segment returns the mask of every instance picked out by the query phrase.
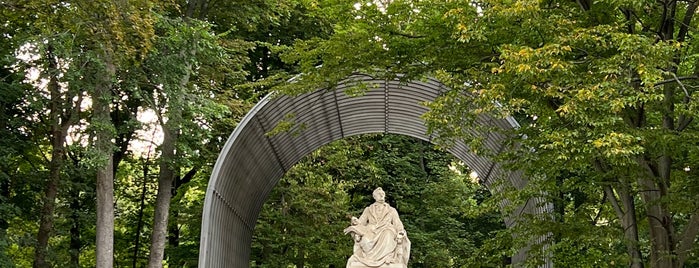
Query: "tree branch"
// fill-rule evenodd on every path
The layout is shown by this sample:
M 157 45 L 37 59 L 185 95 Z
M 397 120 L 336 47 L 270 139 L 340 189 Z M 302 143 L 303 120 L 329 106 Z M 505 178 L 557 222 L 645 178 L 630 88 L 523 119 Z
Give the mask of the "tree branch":
M 694 0 L 696 1 L 689 2 L 689 3 L 688 7 L 682 22 L 681 23 L 677 38 L 678 43 L 679 42 L 683 42 L 685 39 L 687 35 L 690 26 L 691 20 L 692 20 L 696 10 L 699 5 L 699 0 Z
M 605 195 L 610 202 L 620 221 L 624 221 L 624 217 L 625 213 L 619 204 L 619 201 L 616 196 L 613 189 L 612 189 L 611 185 L 605 185 L 603 187 Z M 601 173 L 606 173 L 605 168 L 600 160 L 596 159 L 593 164 L 596 170 Z
M 180 185 L 190 182 L 193 178 L 196 173 L 197 173 L 199 169 L 197 167 L 193 167 L 195 168 L 190 169 L 182 178 L 180 181 Z
M 614 193 L 613 189 L 609 185 L 605 185 L 607 186 L 604 186 L 604 190 L 608 200 L 609 200 L 618 218 L 623 221 L 624 215 L 625 214 L 621 207 L 620 208 L 619 203 L 615 194 Z
M 668 1 L 663 1 L 663 11 L 660 22 L 660 26 L 658 30 L 658 34 L 660 38 L 660 40 L 664 41 L 671 40 L 674 33 L 674 19 L 676 11 L 676 2 L 673 0 Z
M 674 82 L 678 82 L 686 80 L 695 80 L 699 79 L 699 76 L 695 75 L 687 76 L 682 76 L 678 77 L 673 73 L 674 78 L 659 81 L 655 83 L 654 84 L 655 87 Z M 641 82 L 641 78 L 636 78 L 631 80 L 631 82 Z
M 60 129 L 62 133 L 66 133 L 67 134 L 68 129 L 74 124 L 78 121 L 80 112 L 81 112 L 81 104 L 83 100 L 83 94 L 79 92 L 77 100 L 74 103 L 72 109 L 68 111 L 66 116 L 62 119 L 64 120 L 61 124 Z
M 693 119 L 693 117 L 691 117 L 687 118 L 685 114 L 681 114 L 678 119 L 678 125 L 676 129 L 678 131 L 683 131 L 689 124 Z M 680 80 L 675 73 L 671 72 L 672 75 L 674 79 L 675 79 L 682 89 L 685 95 L 683 99 L 683 104 L 687 105 L 691 100 L 691 97 L 685 86 Z M 699 3 L 699 0 L 697 0 L 692 4 L 696 3 Z M 695 4 L 695 8 L 696 10 L 696 6 Z
M 683 90 L 685 94 L 686 97 L 690 97 L 690 96 L 686 88 L 679 78 L 674 72 L 670 72 L 673 77 L 673 78 L 680 86 Z
M 583 11 L 589 11 L 591 7 L 592 3 L 592 1 L 590 0 L 576 0 L 576 1 L 580 7 Z
M 632 9 L 628 8 L 619 8 L 623 14 L 626 20 L 627 24 L 628 33 L 630 34 L 634 34 L 635 32 L 635 21 L 632 21 L 633 11 Z
M 680 118 L 678 125 L 677 131 L 681 132 L 682 131 L 688 127 L 691 122 L 692 122 L 694 117 L 688 117 L 688 118 L 683 115 Z
M 651 160 L 647 159 L 647 156 L 638 156 L 636 160 L 639 165 L 644 169 L 650 177 L 657 177 L 660 175 L 659 174 L 655 168 L 648 162 Z

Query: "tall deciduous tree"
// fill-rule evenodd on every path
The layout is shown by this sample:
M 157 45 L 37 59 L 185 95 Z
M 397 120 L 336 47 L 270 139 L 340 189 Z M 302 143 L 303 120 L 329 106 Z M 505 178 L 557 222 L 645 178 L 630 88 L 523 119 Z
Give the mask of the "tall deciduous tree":
M 208 23 L 191 18 L 177 19 L 161 17 L 158 26 L 159 36 L 156 40 L 156 51 L 148 57 L 145 63 L 145 72 L 153 88 L 153 95 L 146 100 L 157 113 L 158 121 L 163 131 L 164 140 L 160 148 L 161 153 L 159 167 L 158 189 L 150 248 L 149 267 L 161 267 L 165 250 L 169 211 L 175 185 L 175 178 L 182 176 L 180 170 L 188 166 L 205 152 L 199 148 L 211 141 L 211 124 L 227 113 L 227 107 L 215 102 L 216 93 L 220 90 L 220 84 L 209 78 L 216 75 L 216 71 L 227 70 L 230 78 L 242 78 L 242 67 L 245 61 L 237 57 L 251 47 L 247 42 L 233 42 L 233 46 L 223 47 L 217 36 L 212 32 Z
M 113 155 L 116 148 L 113 140 L 116 136 L 114 124 L 111 120 L 112 104 L 114 100 L 114 92 L 121 90 L 116 82 L 117 67 L 122 66 L 139 59 L 139 54 L 147 53 L 153 32 L 152 5 L 149 1 L 129 0 L 119 1 L 99 1 L 75 3 L 75 10 L 87 30 L 80 37 L 85 37 L 97 42 L 84 46 L 89 50 L 83 52 L 84 61 L 89 71 L 82 79 L 92 99 L 93 110 L 90 126 L 94 134 L 94 142 L 96 153 L 97 222 L 96 227 L 96 267 L 112 267 L 114 262 L 114 162 Z
M 65 144 L 68 133 L 68 128 L 75 123 L 82 101 L 82 95 L 78 94 L 77 102 L 72 101 L 73 96 L 64 94 L 59 84 L 60 69 L 57 63 L 59 59 L 54 53 L 54 49 L 50 43 L 46 49 L 45 59 L 48 63 L 44 70 L 49 73 L 49 81 L 47 85 L 47 89 L 50 93 L 50 106 L 49 120 L 50 124 L 51 158 L 49 165 L 49 176 L 46 185 L 41 213 L 41 217 L 37 239 L 37 243 L 34 263 L 33 267 L 48 267 L 46 261 L 46 257 L 48 242 L 53 226 L 53 221 L 56 199 L 61 178 L 61 170 L 63 166 L 63 161 L 65 157 Z M 64 104 L 69 103 L 68 107 Z

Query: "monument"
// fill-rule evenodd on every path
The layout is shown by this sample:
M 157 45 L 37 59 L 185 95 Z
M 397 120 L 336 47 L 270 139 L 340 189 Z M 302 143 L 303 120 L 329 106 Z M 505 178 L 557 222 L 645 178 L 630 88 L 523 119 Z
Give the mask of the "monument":
M 379 187 L 373 191 L 372 195 L 376 202 L 365 208 L 360 218 L 352 217 L 351 222 L 351 226 L 344 230 L 344 234 L 350 234 L 354 241 L 353 255 L 348 260 L 346 268 L 406 268 L 410 254 L 410 243 L 403 225 L 395 208 L 391 207 L 385 200 L 385 192 Z

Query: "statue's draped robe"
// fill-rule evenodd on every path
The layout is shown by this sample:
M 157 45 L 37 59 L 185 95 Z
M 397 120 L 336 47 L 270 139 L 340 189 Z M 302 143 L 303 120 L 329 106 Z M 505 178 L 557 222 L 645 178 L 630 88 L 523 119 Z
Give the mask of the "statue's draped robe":
M 358 224 L 350 227 L 346 231 L 354 232 L 362 236 L 361 240 L 355 243 L 355 247 L 354 254 L 349 258 L 347 267 L 349 268 L 352 262 L 359 262 L 370 267 L 379 267 L 384 264 L 391 263 L 398 263 L 407 264 L 410 252 L 410 242 L 405 234 L 400 240 L 399 232 L 404 232 L 404 227 L 395 208 L 386 203 L 379 203 L 377 202 L 366 208 L 358 220 Z

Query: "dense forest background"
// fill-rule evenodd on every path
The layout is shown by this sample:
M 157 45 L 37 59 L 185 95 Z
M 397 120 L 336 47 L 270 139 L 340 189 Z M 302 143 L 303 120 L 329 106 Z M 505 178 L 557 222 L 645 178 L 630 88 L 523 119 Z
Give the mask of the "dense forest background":
M 407 137 L 377 134 L 345 139 L 323 147 L 295 166 L 274 188 L 259 218 L 252 246 L 251 267 L 342 267 L 351 249 L 350 239 L 340 235 L 350 218 L 371 202 L 370 190 L 381 185 L 403 218 L 413 245 L 411 267 L 502 267 L 522 247 L 530 247 L 526 266 L 536 266 L 547 261 L 561 267 L 699 267 L 699 125 L 695 118 L 699 113 L 699 52 L 697 12 L 699 0 L 359 0 L 0 0 L 0 267 L 196 267 L 203 200 L 210 171 L 220 149 L 242 116 L 264 95 L 275 90 L 288 95 L 333 86 L 353 72 L 363 72 L 379 78 L 421 79 L 434 76 L 450 89 L 427 107 L 432 110 L 423 116 L 437 146 Z M 523 190 L 504 184 L 489 193 L 462 164 L 443 151 L 456 139 L 463 139 L 476 152 L 524 173 L 530 183 Z M 515 228 L 504 229 L 501 215 L 534 197 L 546 199 L 553 209 L 548 216 L 522 215 Z M 516 118 L 522 127 L 514 130 L 482 129 L 478 121 L 481 115 Z M 486 151 L 475 134 L 485 131 L 507 136 L 507 148 L 497 152 Z M 512 206 L 499 207 L 504 197 Z M 546 244 L 531 243 L 544 237 Z

